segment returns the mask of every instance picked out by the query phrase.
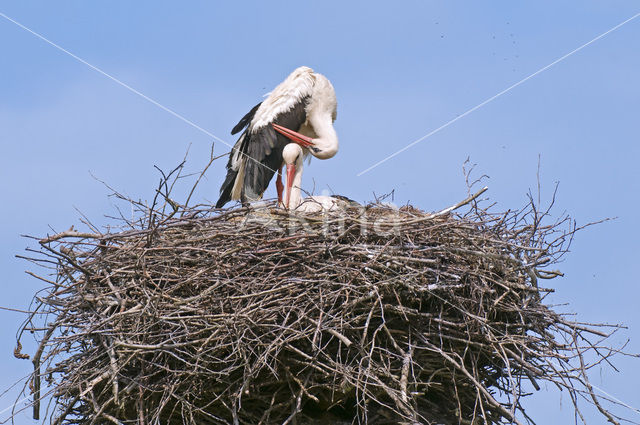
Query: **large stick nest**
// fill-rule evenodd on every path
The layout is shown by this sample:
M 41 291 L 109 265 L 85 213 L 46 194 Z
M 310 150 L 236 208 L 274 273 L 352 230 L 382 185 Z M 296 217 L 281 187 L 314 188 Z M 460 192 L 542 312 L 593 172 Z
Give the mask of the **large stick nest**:
M 168 211 L 133 203 L 144 213 L 135 221 L 123 219 L 121 229 L 82 233 L 72 230 L 40 240 L 39 256 L 30 259 L 52 269 L 47 290 L 35 299 L 34 313 L 22 328 L 36 333 L 39 348 L 32 358 L 36 368 L 30 382 L 37 417 L 44 379 L 54 405 L 47 415 L 52 423 L 227 424 L 388 424 L 494 424 L 530 422 L 521 401 L 544 380 L 568 390 L 576 409 L 580 398 L 590 401 L 611 421 L 615 418 L 602 407 L 590 386 L 585 371 L 616 351 L 600 347 L 589 363 L 584 353 L 594 348 L 586 336 L 607 337 L 593 326 L 575 323 L 542 303 L 549 291 L 539 283 L 561 274 L 551 268 L 565 252 L 576 229 L 567 216 L 547 225 L 548 211 L 539 211 L 533 201 L 518 212 L 490 213 L 472 198 L 438 213 L 426 213 L 410 207 L 395 209 L 379 203 L 364 207 L 350 206 L 337 214 L 291 215 L 268 204 L 260 209 L 239 208 L 221 211 L 203 207 L 186 208 L 166 198 Z M 459 214 L 452 212 L 462 206 L 469 211 Z

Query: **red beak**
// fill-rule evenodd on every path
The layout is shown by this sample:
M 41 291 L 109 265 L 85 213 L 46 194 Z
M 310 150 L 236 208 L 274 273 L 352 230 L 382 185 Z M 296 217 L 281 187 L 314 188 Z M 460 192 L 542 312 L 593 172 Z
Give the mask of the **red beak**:
M 295 174 L 296 168 L 294 164 L 287 164 L 286 166 L 287 180 L 286 184 L 287 190 L 285 206 L 285 208 L 289 209 L 290 198 L 293 181 L 293 179 Z
M 307 136 L 301 134 L 292 130 L 286 128 L 274 123 L 271 124 L 275 131 L 276 131 L 288 138 L 294 142 L 302 146 L 307 148 L 313 146 L 314 146 L 313 139 Z

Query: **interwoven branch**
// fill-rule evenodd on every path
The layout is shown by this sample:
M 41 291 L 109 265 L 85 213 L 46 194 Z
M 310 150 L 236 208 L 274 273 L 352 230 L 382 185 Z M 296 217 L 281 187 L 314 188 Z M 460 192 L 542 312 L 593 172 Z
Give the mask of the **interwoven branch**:
M 40 256 L 30 259 L 53 269 L 47 293 L 36 298 L 37 312 L 23 326 L 40 336 L 31 388 L 39 390 L 42 377 L 53 392 L 52 423 L 227 424 L 351 423 L 496 424 L 529 421 L 521 402 L 543 380 L 568 390 L 577 408 L 579 399 L 591 400 L 613 424 L 617 419 L 604 409 L 587 381 L 586 371 L 593 364 L 607 359 L 617 351 L 591 342 L 590 338 L 606 338 L 613 329 L 574 323 L 542 302 L 549 291 L 540 283 L 562 274 L 551 267 L 565 254 L 576 229 L 568 216 L 554 222 L 532 202 L 523 209 L 496 214 L 478 206 L 477 195 L 435 215 L 409 207 L 397 209 L 380 204 L 347 207 L 337 214 L 291 215 L 267 204 L 258 209 L 240 208 L 222 211 L 171 204 L 168 212 L 140 205 L 139 221 L 125 221 L 120 230 L 103 233 L 69 231 L 42 238 Z M 465 214 L 451 212 L 462 205 L 469 209 Z

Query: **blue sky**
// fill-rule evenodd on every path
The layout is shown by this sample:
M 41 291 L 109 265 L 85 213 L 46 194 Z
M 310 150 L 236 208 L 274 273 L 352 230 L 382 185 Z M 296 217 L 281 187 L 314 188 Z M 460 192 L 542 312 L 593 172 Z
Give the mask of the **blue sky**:
M 337 91 L 340 153 L 329 161 L 315 161 L 305 169 L 304 187 L 328 188 L 362 202 L 394 190 L 396 203 L 409 203 L 426 210 L 439 210 L 467 196 L 461 165 L 469 156 L 479 173 L 490 175 L 488 196 L 503 209 L 522 207 L 528 189 L 535 189 L 539 154 L 542 196 L 548 199 L 556 182 L 560 182 L 556 214 L 566 211 L 581 224 L 608 217 L 618 218 L 579 233 L 561 268 L 566 276 L 551 283 L 557 291 L 552 300 L 582 320 L 624 324 L 630 328 L 612 339 L 618 343 L 631 339 L 628 351 L 640 353 L 640 319 L 636 303 L 640 294 L 637 275 L 640 199 L 639 136 L 640 84 L 640 17 L 632 21 L 360 177 L 358 173 L 639 12 L 640 6 L 634 1 L 528 2 L 417 1 L 223 2 L 108 1 L 13 2 L 0 0 L 0 11 L 231 144 L 236 140 L 228 134 L 240 117 L 297 66 L 307 65 L 329 77 Z M 175 117 L 0 16 L 0 172 L 3 206 L 0 210 L 0 264 L 2 268 L 2 307 L 24 308 L 41 284 L 23 273 L 32 266 L 14 257 L 31 244 L 21 234 L 40 235 L 78 223 L 79 210 L 100 225 L 115 211 L 107 191 L 90 173 L 134 198 L 150 199 L 159 176 L 152 165 L 168 170 L 179 163 L 190 145 L 189 168 L 196 171 L 207 163 L 212 137 Z M 593 383 L 626 403 L 640 408 L 640 359 L 618 358 L 619 374 L 607 369 L 593 371 Z M 14 334 L 22 315 L 1 310 L 0 390 L 30 372 L 30 363 L 12 358 Z M 541 424 L 566 424 L 573 418 L 569 397 L 550 388 L 534 395 L 528 404 L 530 413 Z M 215 202 L 224 171 L 220 160 L 196 194 L 199 201 Z M 0 411 L 14 402 L 14 391 L 0 397 Z M 588 407 L 585 415 L 594 425 L 605 422 Z M 215 142 L 216 155 L 229 151 L 223 143 Z M 628 417 L 640 422 L 640 413 L 626 412 Z M 25 414 L 16 423 L 34 423 Z

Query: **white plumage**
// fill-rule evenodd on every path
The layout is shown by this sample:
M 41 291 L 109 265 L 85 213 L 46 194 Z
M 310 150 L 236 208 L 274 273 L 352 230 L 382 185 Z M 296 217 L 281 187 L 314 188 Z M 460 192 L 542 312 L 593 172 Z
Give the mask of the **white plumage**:
M 312 94 L 314 85 L 316 79 L 316 75 L 311 68 L 303 66 L 293 71 L 285 80 L 276 87 L 260 105 L 256 112 L 254 117 L 249 126 L 251 133 L 273 122 L 278 115 L 289 111 L 305 97 Z

